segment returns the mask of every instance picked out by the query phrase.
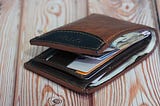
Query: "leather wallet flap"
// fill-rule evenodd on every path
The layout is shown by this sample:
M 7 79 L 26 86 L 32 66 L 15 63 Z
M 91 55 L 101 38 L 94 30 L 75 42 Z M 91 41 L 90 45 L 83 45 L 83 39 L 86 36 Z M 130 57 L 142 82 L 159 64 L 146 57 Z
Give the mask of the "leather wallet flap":
M 61 27 L 46 33 L 40 36 L 34 38 L 29 42 L 34 45 L 45 46 L 61 50 L 72 52 L 80 54 L 85 54 L 98 56 L 103 54 L 105 49 L 110 46 L 110 45 L 115 39 L 124 34 L 134 31 L 142 29 L 152 29 L 150 28 L 145 26 L 124 21 L 116 19 L 106 16 L 102 15 L 92 14 L 92 15 Z
M 70 30 L 55 30 L 57 31 L 50 32 L 43 35 L 44 36 L 37 37 L 31 40 L 31 44 L 42 45 L 42 46 L 46 46 L 62 50 L 68 51 L 73 50 L 70 52 L 77 52 L 77 50 L 79 54 L 81 52 L 87 54 L 89 53 L 87 52 L 94 51 L 98 51 L 104 44 L 103 40 L 100 38 L 92 34 L 87 33 L 85 32 Z

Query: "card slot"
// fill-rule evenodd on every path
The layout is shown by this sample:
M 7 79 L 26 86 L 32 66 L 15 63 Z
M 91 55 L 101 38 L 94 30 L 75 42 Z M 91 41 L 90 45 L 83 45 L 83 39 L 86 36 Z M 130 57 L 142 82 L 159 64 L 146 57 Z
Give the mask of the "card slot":
M 33 59 L 35 61 L 43 64 L 51 67 L 56 68 L 61 71 L 63 72 L 67 72 L 67 73 L 77 77 L 78 78 L 82 80 L 86 80 L 91 81 L 98 76 L 100 76 L 98 75 L 102 73 L 97 73 L 97 75 L 93 76 L 91 75 L 93 74 L 88 75 L 84 75 L 86 76 L 79 74 L 78 75 L 75 71 L 77 70 L 70 69 L 65 66 L 63 65 L 65 64 L 61 65 L 63 64 L 58 64 L 58 62 L 54 59 L 50 59 L 55 57 L 51 57 L 51 58 L 47 60 L 44 58 L 40 58 L 42 57 L 38 56 Z M 49 50 L 47 50 L 47 51 L 39 55 L 42 55 L 40 56 L 44 55 L 46 55 L 44 54 L 49 52 Z M 64 59 L 63 57 L 63 61 L 67 59 L 66 58 Z M 52 61 L 53 60 L 55 61 Z
M 48 58 L 55 53 L 56 50 L 51 48 L 50 48 L 46 50 L 39 55 L 35 57 L 37 58 L 46 59 Z
M 67 57 L 63 58 L 59 56 L 61 55 L 57 56 L 59 55 L 51 55 L 46 58 L 39 58 L 39 56 L 34 58 L 34 60 L 42 63 L 47 65 L 60 69 L 64 69 L 62 70 L 66 69 L 65 70 L 67 69 L 65 68 L 68 63 L 69 65 L 70 61 L 73 61 L 76 57 L 75 56 L 71 56 L 71 58 L 68 57 L 66 58 Z
M 53 57 L 49 57 L 51 58 L 47 60 L 52 63 L 59 64 L 65 67 L 76 58 L 77 58 L 78 55 L 72 53 L 66 52 L 58 51 L 53 55 L 51 56 Z

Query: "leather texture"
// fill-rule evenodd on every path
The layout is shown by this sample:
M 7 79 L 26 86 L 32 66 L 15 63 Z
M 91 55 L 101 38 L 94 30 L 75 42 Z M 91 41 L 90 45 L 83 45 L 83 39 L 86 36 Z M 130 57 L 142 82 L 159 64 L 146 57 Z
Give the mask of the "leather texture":
M 103 54 L 105 52 L 103 52 L 111 43 L 114 39 L 123 34 L 129 33 L 129 32 L 138 30 L 143 29 L 151 29 L 151 28 L 146 26 L 132 23 L 125 21 L 120 20 L 103 15 L 93 14 L 89 16 L 69 24 L 63 26 L 46 33 L 40 36 L 34 38 L 29 42 L 34 45 L 45 46 L 61 50 L 72 52 L 80 54 L 85 54 L 98 56 Z
M 99 85 L 94 87 L 90 87 L 89 84 L 94 80 L 103 74 L 104 76 L 107 75 L 115 69 L 120 66 L 129 59 L 136 54 L 146 48 L 150 41 L 152 36 L 150 36 L 141 41 L 136 43 L 120 53 L 113 58 L 109 61 L 89 74 L 85 75 L 78 74 L 73 70 L 69 70 L 65 68 L 66 64 L 76 57 L 77 55 L 81 54 L 85 54 L 98 56 L 103 54 L 104 49 L 109 46 L 111 42 L 121 35 L 131 32 L 143 29 L 144 30 L 151 30 L 155 32 L 157 37 L 156 30 L 147 26 L 132 23 L 120 20 L 115 19 L 104 15 L 92 14 L 92 15 L 69 24 L 53 30 L 47 33 L 32 39 L 31 40 L 31 44 L 50 47 L 50 48 L 43 52 L 39 55 L 30 60 L 24 64 L 25 68 L 47 78 L 67 88 L 80 93 L 88 93 L 86 94 L 92 93 L 111 82 L 124 73 L 147 58 L 151 53 L 145 54 L 137 59 L 136 61 L 119 74 L 115 76 L 109 80 Z M 58 51 L 60 55 L 64 53 L 66 57 L 56 56 L 50 61 L 45 60 L 51 54 L 53 54 Z M 94 40 L 91 42 L 86 41 L 88 40 L 80 41 L 83 39 Z M 75 41 L 81 43 L 86 43 L 85 45 L 81 44 L 75 43 Z M 61 41 L 63 38 L 68 40 Z M 53 38 L 57 36 L 61 36 L 62 37 Z M 69 35 L 70 39 L 65 36 Z M 156 44 L 159 42 L 157 38 Z M 53 61 L 56 60 L 57 57 L 59 61 Z M 52 34 L 56 34 L 53 37 Z M 156 45 L 154 46 L 152 53 Z M 87 38 L 84 36 L 83 35 L 87 36 Z M 58 64 L 61 63 L 61 65 Z

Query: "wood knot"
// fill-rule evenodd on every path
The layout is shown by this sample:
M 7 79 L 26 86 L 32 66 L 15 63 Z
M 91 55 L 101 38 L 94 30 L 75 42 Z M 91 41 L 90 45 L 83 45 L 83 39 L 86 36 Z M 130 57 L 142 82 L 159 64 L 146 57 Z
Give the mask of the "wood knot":
M 49 2 L 47 8 L 47 10 L 48 12 L 57 16 L 60 16 L 62 12 L 62 9 L 61 4 L 54 2 Z
M 129 9 L 129 7 L 130 6 L 126 5 L 126 9 Z
M 51 101 L 56 104 L 59 104 L 63 101 L 59 99 L 55 99 Z
M 50 106 L 53 106 L 62 104 L 62 99 L 60 98 L 50 97 L 48 100 Z

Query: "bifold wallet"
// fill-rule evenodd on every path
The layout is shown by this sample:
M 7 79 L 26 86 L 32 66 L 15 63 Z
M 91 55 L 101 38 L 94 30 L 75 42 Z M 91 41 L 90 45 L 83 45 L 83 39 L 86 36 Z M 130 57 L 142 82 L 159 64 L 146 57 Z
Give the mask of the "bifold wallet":
M 141 25 L 120 20 L 116 19 L 103 15 L 95 14 L 91 15 L 81 19 L 72 23 L 68 24 L 36 37 L 30 40 L 31 45 L 45 46 L 49 48 L 37 56 L 30 60 L 24 64 L 25 68 L 32 71 L 53 81 L 74 91 L 81 93 L 91 93 L 106 85 L 117 78 L 128 70 L 132 68 L 139 63 L 149 56 L 154 49 L 158 41 L 157 33 L 155 29 L 147 26 Z

